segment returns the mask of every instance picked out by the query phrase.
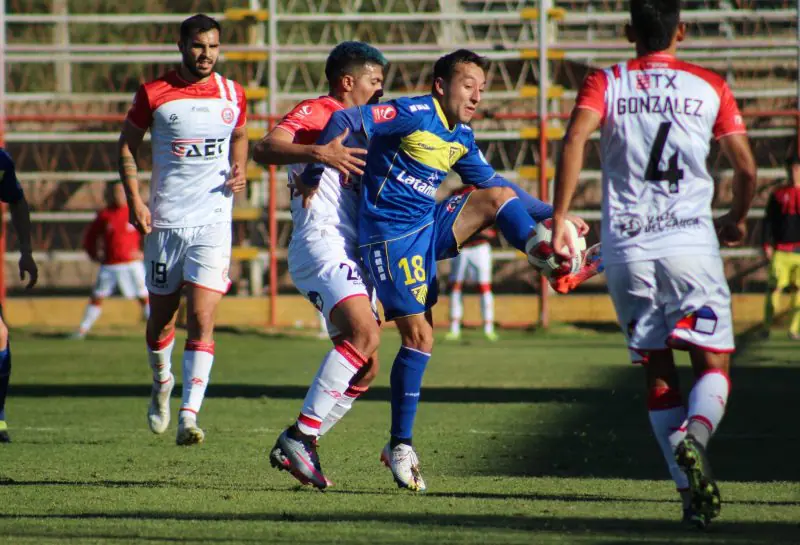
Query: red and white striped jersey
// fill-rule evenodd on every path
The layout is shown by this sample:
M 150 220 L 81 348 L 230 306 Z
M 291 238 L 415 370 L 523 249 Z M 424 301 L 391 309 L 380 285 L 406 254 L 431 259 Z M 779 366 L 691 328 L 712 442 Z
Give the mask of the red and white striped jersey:
M 326 167 L 321 178 L 317 193 L 311 201 L 308 209 L 303 208 L 301 196 L 294 194 L 293 178 L 301 174 L 307 165 L 303 164 L 289 165 L 289 187 L 292 192 L 291 207 L 293 226 L 292 240 L 313 240 L 321 236 L 323 229 L 329 244 L 335 237 L 346 245 L 355 243 L 357 235 L 358 185 L 353 178 L 346 178 L 333 168 Z M 334 112 L 344 108 L 343 104 L 331 96 L 322 96 L 317 98 L 303 101 L 287 114 L 276 127 L 292 134 L 294 143 L 307 145 L 315 143 Z
M 723 79 L 709 70 L 679 60 L 668 54 L 651 54 L 592 73 L 587 77 L 577 98 L 576 107 L 591 109 L 602 116 L 601 135 L 601 152 L 603 187 L 602 237 L 604 261 L 608 263 L 653 259 L 679 254 L 719 255 L 719 247 L 712 220 L 711 205 L 715 185 L 706 165 L 711 139 L 746 132 L 741 115 L 731 91 Z
M 151 129 L 153 168 L 150 190 L 150 205 L 154 227 L 163 228 L 192 227 L 230 220 L 233 200 L 231 192 L 224 190 L 224 184 L 230 173 L 229 148 L 232 131 L 246 124 L 246 100 L 243 88 L 239 84 L 216 73 L 204 82 L 191 83 L 182 79 L 175 70 L 160 78 L 144 84 L 139 88 L 127 117 L 128 121 L 142 129 Z

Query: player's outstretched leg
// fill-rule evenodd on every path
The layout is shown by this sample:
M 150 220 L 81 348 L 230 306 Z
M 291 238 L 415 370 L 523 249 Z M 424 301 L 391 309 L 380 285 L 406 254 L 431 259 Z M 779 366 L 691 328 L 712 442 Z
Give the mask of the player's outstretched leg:
M 11 360 L 10 343 L 8 339 L 8 330 L 0 318 L 0 346 L 5 346 L 0 352 L 0 443 L 7 443 L 11 442 L 5 415 L 5 404 L 8 392 L 11 369 Z
M 368 297 L 350 297 L 337 304 L 331 313 L 332 324 L 342 333 L 334 339 L 334 347 L 325 357 L 306 395 L 302 409 L 295 423 L 280 435 L 270 453 L 270 462 L 273 467 L 287 471 L 304 484 L 310 484 L 322 490 L 331 484 L 322 471 L 317 450 L 317 438 L 327 432 L 347 413 L 356 399 L 367 390 L 378 370 L 377 351 L 380 333 Z M 364 354 L 373 354 L 370 358 Z
M 80 340 L 84 339 L 96 321 L 102 313 L 102 299 L 92 297 L 87 305 L 81 322 L 77 331 L 74 332 L 71 336 L 72 339 Z
M 730 388 L 728 375 L 729 361 L 729 354 L 712 353 L 694 346 L 690 351 L 695 374 L 699 376 L 689 396 L 687 435 L 678 445 L 675 453 L 676 461 L 687 475 L 691 494 L 692 508 L 705 518 L 705 525 L 720 514 L 721 499 L 719 490 L 711 468 L 707 452 L 708 443 L 723 417 Z
M 432 317 L 429 310 L 425 315 L 416 315 L 395 319 L 401 335 L 401 347 L 395 360 L 390 374 L 392 420 L 390 441 L 383 449 L 380 459 L 392 472 L 395 481 L 399 487 L 418 492 L 426 491 L 426 485 L 421 475 L 419 460 L 412 444 L 413 427 L 419 401 L 423 375 L 433 347 Z
M 175 382 L 171 369 L 171 357 L 175 340 L 175 325 L 180 298 L 180 292 L 167 295 L 152 294 L 150 298 L 151 314 L 147 321 L 146 334 L 148 361 L 152 374 L 151 397 L 147 412 L 148 426 L 153 433 L 160 434 L 165 432 L 170 422 L 170 412 L 169 401 Z

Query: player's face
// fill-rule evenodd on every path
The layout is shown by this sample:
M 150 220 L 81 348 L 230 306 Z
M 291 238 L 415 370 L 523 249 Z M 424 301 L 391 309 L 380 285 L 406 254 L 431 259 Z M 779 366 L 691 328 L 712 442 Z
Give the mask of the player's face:
M 183 65 L 187 71 L 199 80 L 206 78 L 210 76 L 218 59 L 220 47 L 219 32 L 215 29 L 205 32 L 198 32 L 183 43 L 179 43 L 179 48 L 182 54 L 182 61 Z
M 448 120 L 464 123 L 469 123 L 473 117 L 481 100 L 481 96 L 485 89 L 486 79 L 483 69 L 474 63 L 458 63 L 455 68 L 454 72 L 449 82 L 445 82 L 443 86 L 443 109 Z
M 384 78 L 383 67 L 379 65 L 368 63 L 359 71 L 352 78 L 350 94 L 353 105 L 358 106 L 377 103 L 383 95 L 383 86 Z

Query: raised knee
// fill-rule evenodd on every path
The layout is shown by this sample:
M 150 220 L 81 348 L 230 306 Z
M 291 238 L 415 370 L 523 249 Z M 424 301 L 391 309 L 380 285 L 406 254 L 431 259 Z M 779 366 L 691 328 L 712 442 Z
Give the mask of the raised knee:
M 428 353 L 432 352 L 433 344 L 433 335 L 431 329 L 415 328 L 406 335 L 404 336 L 402 344 L 409 348 Z
M 492 207 L 495 211 L 499 210 L 505 203 L 516 196 L 516 195 L 513 189 L 506 187 L 494 187 L 487 190 L 491 192 L 490 199 Z

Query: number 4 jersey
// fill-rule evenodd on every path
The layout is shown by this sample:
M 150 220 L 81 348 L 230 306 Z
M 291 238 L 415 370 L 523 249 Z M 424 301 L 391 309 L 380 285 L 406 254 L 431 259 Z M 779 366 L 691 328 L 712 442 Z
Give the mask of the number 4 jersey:
M 715 184 L 705 165 L 712 136 L 719 139 L 729 135 L 745 133 L 745 128 L 733 95 L 724 80 L 712 72 L 665 54 L 652 54 L 588 75 L 577 98 L 576 107 L 590 109 L 601 115 L 601 146 L 603 189 L 602 235 L 604 260 L 607 264 L 655 259 L 675 255 L 718 255 L 719 247 L 713 224 L 711 206 Z

